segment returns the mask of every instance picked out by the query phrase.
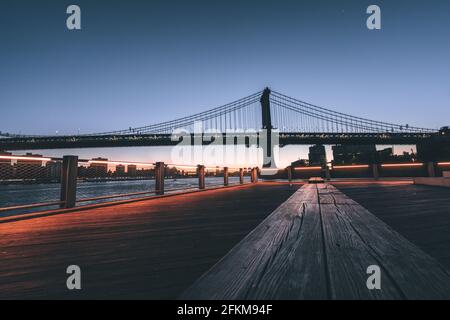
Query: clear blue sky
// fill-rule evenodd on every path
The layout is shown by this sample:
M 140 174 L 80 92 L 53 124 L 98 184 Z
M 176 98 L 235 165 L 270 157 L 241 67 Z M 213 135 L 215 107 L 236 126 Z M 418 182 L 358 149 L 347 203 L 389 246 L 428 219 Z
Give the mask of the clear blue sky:
M 434 128 L 450 124 L 450 2 L 441 0 L 427 1 L 371 1 L 359 0 L 333 1 L 265 0 L 189 1 L 105 1 L 41 1 L 5 0 L 0 5 L 0 131 L 28 134 L 62 134 L 98 132 L 152 124 L 201 111 L 231 101 L 269 86 L 282 93 L 343 112 L 374 119 Z M 66 6 L 77 3 L 82 9 L 82 31 L 70 31 L 65 28 Z M 380 5 L 382 12 L 382 31 L 369 31 L 366 27 L 366 7 L 371 4 Z

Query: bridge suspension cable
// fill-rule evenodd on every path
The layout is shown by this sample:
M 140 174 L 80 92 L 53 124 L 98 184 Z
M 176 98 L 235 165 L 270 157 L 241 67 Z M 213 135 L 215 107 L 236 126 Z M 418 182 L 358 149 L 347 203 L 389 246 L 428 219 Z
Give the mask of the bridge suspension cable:
M 437 132 L 437 130 L 396 124 L 380 121 L 372 120 L 335 111 L 296 99 L 277 92 L 266 89 L 269 93 L 271 125 L 281 132 L 316 133 L 422 133 L 430 133 Z M 180 118 L 151 125 L 106 132 L 72 135 L 68 137 L 104 136 L 156 134 L 170 134 L 175 130 L 185 130 L 191 133 L 195 131 L 194 124 L 201 123 L 200 131 L 223 132 L 237 130 L 260 130 L 263 126 L 260 100 L 263 94 L 263 90 L 235 101 L 209 110 Z M 5 134 L 0 132 L 0 139 L 11 138 L 26 138 L 47 137 L 51 136 L 40 136 Z
M 308 103 L 285 95 L 275 91 L 271 91 L 270 100 L 272 108 L 272 116 L 274 119 L 274 126 L 283 132 L 328 132 L 369 133 L 373 132 L 382 133 L 425 133 L 436 132 L 436 130 L 424 128 L 414 127 L 407 125 L 402 125 L 379 121 L 358 117 L 335 111 Z
M 258 122 L 262 122 L 258 118 L 257 108 L 259 107 L 259 102 L 261 91 L 251 95 L 227 104 L 209 110 L 181 118 L 152 125 L 139 127 L 116 131 L 98 133 L 95 135 L 111 135 L 134 134 L 147 134 L 151 133 L 158 134 L 170 134 L 176 129 L 184 129 L 193 132 L 194 123 L 201 122 L 203 130 L 217 130 L 221 132 L 228 130 L 232 130 L 245 128 L 259 128 L 254 125 Z
M 339 112 L 299 100 L 280 93 L 276 91 L 271 91 L 270 97 L 272 122 L 273 126 L 283 132 L 361 133 L 428 133 L 435 132 L 437 130 L 396 124 L 363 118 Z M 261 91 L 235 101 L 203 112 L 173 120 L 152 125 L 133 128 L 126 130 L 113 131 L 94 134 L 100 135 L 159 134 L 169 134 L 178 129 L 184 129 L 190 132 L 194 132 L 194 123 L 201 122 L 201 129 L 222 132 L 229 130 L 259 130 L 262 126 L 260 99 L 262 92 Z

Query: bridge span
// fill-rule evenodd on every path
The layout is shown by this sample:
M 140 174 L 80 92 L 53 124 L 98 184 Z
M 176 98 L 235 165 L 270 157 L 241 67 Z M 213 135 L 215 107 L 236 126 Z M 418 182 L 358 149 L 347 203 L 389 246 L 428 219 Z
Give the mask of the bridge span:
M 11 151 L 20 150 L 53 149 L 88 148 L 113 147 L 150 146 L 171 146 L 176 145 L 186 138 L 190 139 L 194 141 L 197 135 L 191 134 L 182 137 L 180 136 L 168 134 L 150 134 L 117 134 L 95 135 L 71 136 L 50 136 L 28 137 L 15 137 L 0 139 L 0 150 L 7 150 Z M 449 141 L 449 136 L 442 136 L 439 132 L 433 133 L 343 133 L 317 132 L 307 132 L 303 133 L 295 132 L 283 132 L 279 133 L 273 130 L 272 134 L 278 135 L 279 146 L 292 145 L 333 144 L 355 144 L 359 145 L 370 144 L 389 145 L 396 144 L 400 145 L 405 144 L 417 144 L 429 141 Z M 262 133 L 225 133 L 213 136 L 210 141 L 209 135 L 202 134 L 198 135 L 203 144 L 207 145 L 220 139 L 226 144 L 229 138 L 231 144 L 243 144 L 250 145 L 255 144 L 259 145 L 259 142 Z
M 415 144 L 434 142 L 450 144 L 450 134 L 447 128 L 442 130 L 414 127 L 407 124 L 403 125 L 357 117 L 314 105 L 282 94 L 267 88 L 262 91 L 213 109 L 174 120 L 146 126 L 115 131 L 78 135 L 40 135 L 23 135 L 0 133 L 0 150 L 16 150 L 115 147 L 144 146 L 170 146 L 179 143 L 181 139 L 179 132 L 184 132 L 185 138 L 196 136 L 213 136 L 205 144 L 222 138 L 224 143 L 232 136 L 235 144 L 258 144 L 263 134 L 267 137 L 277 136 L 280 146 L 291 144 Z M 268 137 L 266 145 L 261 145 L 271 157 L 273 145 Z

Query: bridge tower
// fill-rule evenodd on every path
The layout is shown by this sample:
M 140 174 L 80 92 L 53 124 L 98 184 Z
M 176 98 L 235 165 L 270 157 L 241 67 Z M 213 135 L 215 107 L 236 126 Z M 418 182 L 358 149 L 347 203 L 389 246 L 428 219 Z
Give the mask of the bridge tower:
M 269 168 L 275 165 L 275 162 L 273 158 L 274 152 L 272 142 L 272 130 L 273 128 L 271 118 L 270 97 L 271 91 L 267 86 L 263 91 L 260 101 L 261 105 L 262 117 L 262 129 L 266 130 L 266 144 L 262 144 L 263 152 L 263 168 Z

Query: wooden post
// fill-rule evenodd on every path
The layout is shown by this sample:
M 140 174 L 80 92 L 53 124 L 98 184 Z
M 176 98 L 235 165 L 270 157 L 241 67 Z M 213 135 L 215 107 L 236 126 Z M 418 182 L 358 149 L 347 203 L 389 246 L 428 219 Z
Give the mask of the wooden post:
M 165 171 L 165 167 L 164 162 L 157 162 L 155 166 L 155 193 L 158 195 L 164 195 L 164 187 Z
M 436 176 L 435 167 L 434 163 L 432 162 L 428 162 L 427 165 L 428 176 L 430 177 L 434 177 Z
M 199 189 L 205 189 L 205 167 L 202 165 L 198 165 L 198 170 L 197 168 L 198 173 L 199 185 Z
M 256 166 L 255 168 L 252 168 L 251 171 L 251 182 L 253 183 L 257 183 L 258 181 L 258 174 Z
M 228 186 L 229 182 L 229 172 L 228 167 L 224 167 L 223 171 L 224 177 L 224 186 Z
M 288 166 L 286 169 L 287 171 L 288 181 L 290 186 L 292 186 L 292 166 Z
M 240 168 L 239 171 L 239 180 L 240 184 L 244 184 L 244 172 L 243 168 Z
M 329 181 L 331 178 L 330 172 L 329 168 L 327 164 L 325 164 L 325 169 L 324 167 L 325 173 L 325 179 Z
M 372 170 L 373 178 L 377 180 L 379 179 L 379 171 L 378 164 L 372 164 Z
M 61 208 L 71 208 L 75 207 L 76 203 L 77 176 L 78 164 L 78 156 L 64 156 L 62 166 L 61 180 L 60 201 L 65 202 L 60 205 Z

